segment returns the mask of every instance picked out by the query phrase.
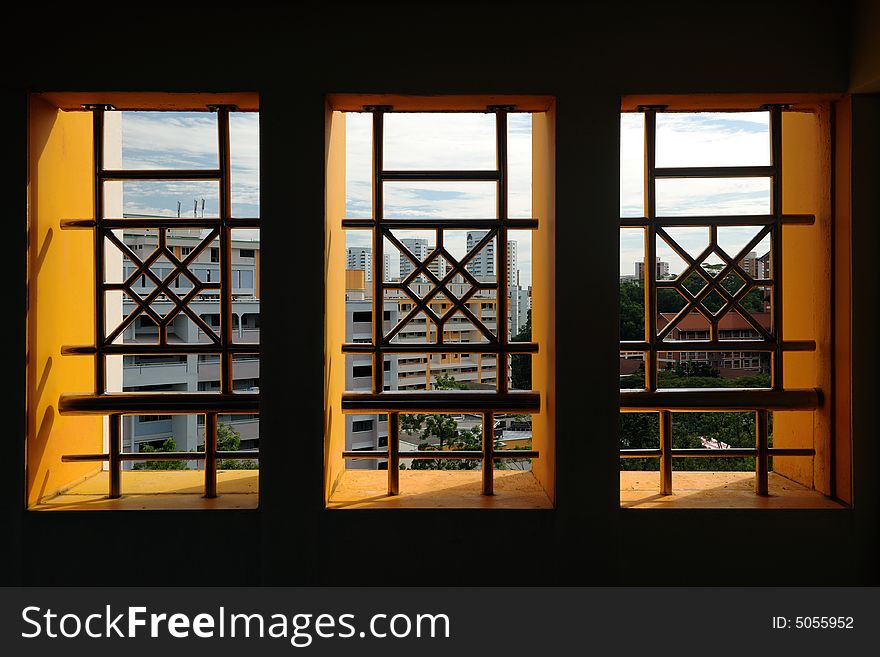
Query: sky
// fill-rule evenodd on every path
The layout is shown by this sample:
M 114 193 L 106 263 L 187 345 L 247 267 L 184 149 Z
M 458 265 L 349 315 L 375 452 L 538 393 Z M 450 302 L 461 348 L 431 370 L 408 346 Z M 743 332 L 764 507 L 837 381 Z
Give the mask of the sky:
M 769 112 L 713 113 L 657 113 L 656 167 L 706 166 L 757 166 L 770 164 Z M 729 214 L 768 214 L 770 210 L 770 178 L 730 178 L 658 180 L 656 190 L 658 216 L 716 215 Z M 620 197 L 620 217 L 644 217 L 644 116 L 638 112 L 621 114 Z M 644 231 L 640 229 L 621 229 L 620 275 L 634 275 L 636 262 L 644 259 Z M 667 233 L 693 257 L 709 244 L 709 228 L 669 228 Z M 757 234 L 760 226 L 719 229 L 719 245 L 732 257 Z M 670 274 L 680 273 L 685 262 L 659 237 L 656 254 L 670 265 Z M 771 247 L 767 236 L 754 249 L 758 256 L 764 255 Z M 721 259 L 714 255 L 707 260 L 708 264 L 719 264 Z
M 209 169 L 218 167 L 217 114 L 208 112 L 122 112 L 122 169 Z M 110 185 L 123 185 L 123 213 L 140 214 L 156 217 L 177 217 L 177 202 L 181 202 L 181 217 L 192 217 L 196 201 L 198 216 L 217 217 L 219 210 L 219 184 L 207 181 L 127 181 L 106 183 Z M 230 151 L 232 170 L 232 215 L 240 218 L 259 217 L 259 113 L 233 112 L 230 116 Z M 235 239 L 258 238 L 258 231 L 235 230 Z M 202 198 L 205 202 L 202 216 Z
M 385 115 L 384 167 L 389 170 L 444 169 L 489 170 L 496 167 L 496 130 L 494 113 L 400 113 Z M 453 257 L 460 258 L 466 254 L 467 219 L 496 217 L 496 182 L 453 182 L 385 183 L 385 218 L 445 218 L 462 219 L 463 230 L 445 230 L 444 245 Z M 368 218 L 372 216 L 372 115 L 365 113 L 346 113 L 346 213 L 348 218 Z M 526 218 L 531 217 L 531 115 L 514 113 L 508 116 L 508 216 Z M 510 230 L 507 239 L 516 241 L 521 284 L 524 288 L 531 284 L 531 230 Z M 347 246 L 371 246 L 370 231 L 348 230 Z M 394 230 L 396 238 L 428 238 L 430 247 L 435 245 L 434 231 Z M 386 238 L 384 251 L 391 254 L 390 277 L 399 276 L 399 252 Z
M 491 169 L 495 167 L 495 116 L 489 113 L 445 114 L 398 113 L 385 117 L 385 168 L 390 169 Z M 657 115 L 657 166 L 765 165 L 770 163 L 769 113 L 765 112 L 744 113 L 673 113 Z M 203 112 L 122 112 L 122 167 L 128 169 L 169 168 L 216 168 L 218 159 L 216 114 Z M 738 178 L 657 181 L 657 209 L 660 216 L 736 214 L 765 214 L 769 211 L 770 179 Z M 385 183 L 385 217 L 418 218 L 491 218 L 495 216 L 495 182 Z M 177 217 L 177 202 L 181 202 L 181 216 L 193 216 L 194 200 L 199 214 L 208 217 L 218 215 L 218 185 L 212 182 L 131 181 L 107 184 L 124 186 L 124 213 Z M 234 217 L 259 217 L 259 114 L 233 112 L 230 119 Z M 371 217 L 371 114 L 347 113 L 347 154 L 346 213 L 349 218 Z M 643 217 L 643 116 L 637 112 L 620 115 L 620 212 L 623 217 Z M 513 217 L 531 216 L 531 114 L 509 115 L 509 214 Z M 633 275 L 635 262 L 643 258 L 643 230 L 622 229 L 620 244 L 620 275 Z M 523 287 L 531 283 L 531 231 L 510 231 L 509 238 L 518 242 L 518 266 Z M 689 253 L 696 255 L 708 242 L 708 228 L 681 228 L 668 231 Z M 757 233 L 760 227 L 719 229 L 719 244 L 732 255 Z M 466 229 L 446 232 L 446 246 L 455 258 L 464 256 Z M 659 238 L 656 252 L 675 275 L 685 263 Z M 348 246 L 370 246 L 369 231 L 347 231 Z M 386 239 L 386 253 L 391 253 L 391 277 L 398 275 L 399 255 Z M 397 238 L 426 237 L 433 246 L 433 232 L 396 231 Z M 236 231 L 236 238 L 258 238 L 258 231 Z M 754 249 L 761 256 L 770 249 L 768 237 Z

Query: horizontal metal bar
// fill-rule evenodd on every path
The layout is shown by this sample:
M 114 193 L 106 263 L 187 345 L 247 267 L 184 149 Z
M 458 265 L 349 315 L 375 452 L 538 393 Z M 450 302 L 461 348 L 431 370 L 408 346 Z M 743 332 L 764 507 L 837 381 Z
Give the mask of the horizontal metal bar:
M 204 343 L 192 344 L 188 343 L 160 345 L 155 343 L 140 344 L 134 343 L 125 343 L 123 344 L 111 344 L 101 347 L 100 353 L 104 355 L 163 355 L 186 354 L 220 354 L 225 352 L 235 354 L 259 354 L 260 344 L 237 343 L 225 346 L 214 343 Z M 99 350 L 93 345 L 66 345 L 61 348 L 61 355 L 90 356 L 95 355 Z
M 143 170 L 104 170 L 99 172 L 98 176 L 102 181 L 113 180 L 215 180 L 219 182 L 222 172 L 218 169 L 180 170 L 167 170 L 145 169 Z
M 148 452 L 126 453 L 119 453 L 119 460 L 124 461 L 144 461 L 157 460 L 161 461 L 184 460 L 204 460 L 207 455 L 203 452 Z M 72 454 L 62 455 L 62 462 L 109 461 L 110 455 L 106 453 L 100 454 Z M 258 450 L 239 450 L 227 452 L 217 452 L 217 459 L 249 459 L 256 460 L 260 458 Z
M 733 388 L 729 389 L 692 389 L 669 389 L 650 392 L 625 390 L 620 392 L 620 410 L 624 412 L 635 412 L 669 410 L 686 412 L 691 411 L 718 412 L 766 410 L 815 410 L 822 402 L 821 391 L 815 388 L 782 390 Z
M 758 451 L 754 448 L 730 448 L 718 449 L 696 448 L 673 448 L 672 453 L 672 457 L 686 457 L 709 458 L 721 457 L 722 458 L 732 458 L 753 457 L 757 455 Z
M 758 452 L 757 448 L 730 448 L 724 449 L 688 448 L 672 449 L 672 455 L 679 457 L 746 457 L 757 456 Z M 811 448 L 771 448 L 767 451 L 769 456 L 815 456 L 815 450 Z M 661 449 L 625 449 L 620 451 L 620 458 L 654 458 L 661 456 Z
M 221 222 L 220 218 L 164 217 L 129 217 L 125 218 L 106 218 L 101 221 L 101 226 L 106 229 L 149 229 L 166 228 L 170 229 L 197 228 L 214 228 L 220 226 Z M 61 229 L 65 230 L 74 229 L 94 229 L 98 223 L 93 219 L 62 219 L 60 225 Z M 225 223 L 234 228 L 260 228 L 260 218 L 232 218 Z
M 703 341 L 666 341 L 658 342 L 652 346 L 659 352 L 701 351 L 712 352 L 734 351 L 743 352 L 768 352 L 775 351 L 778 345 L 774 342 L 763 340 L 732 340 L 715 342 Z M 815 341 L 784 341 L 782 345 L 782 351 L 815 351 L 816 347 Z M 620 351 L 649 351 L 652 347 L 651 343 L 640 341 L 620 341 Z
M 531 342 L 512 342 L 507 344 L 479 343 L 408 344 L 390 343 L 381 347 L 382 353 L 498 353 L 502 352 L 509 353 L 538 353 L 539 347 L 537 343 Z M 370 343 L 347 343 L 342 345 L 342 353 L 373 353 L 378 349 Z
M 60 395 L 58 409 L 61 415 L 104 415 L 114 413 L 131 415 L 148 414 L 202 414 L 210 412 L 225 414 L 259 413 L 259 395 L 255 393 L 235 393 L 231 394 L 188 392 L 164 392 L 142 393 L 129 392 L 125 393 L 88 394 L 68 393 Z
M 660 227 L 675 227 L 712 225 L 721 226 L 758 226 L 775 224 L 777 220 L 774 215 L 724 215 L 720 216 L 697 216 L 663 217 L 657 218 L 652 221 L 653 225 Z M 815 223 L 815 215 L 783 215 L 780 219 L 781 223 L 787 225 L 811 225 Z M 643 227 L 648 225 L 649 219 L 642 217 L 637 218 L 627 217 L 620 217 L 620 227 Z
M 378 173 L 378 178 L 384 182 L 395 181 L 495 181 L 500 180 L 501 175 L 498 170 L 383 170 Z
M 412 413 L 442 413 L 483 411 L 490 410 L 497 412 L 524 413 L 538 413 L 540 409 L 540 394 L 528 391 L 502 393 L 487 391 L 436 390 L 432 391 L 390 392 L 375 393 L 369 392 L 345 392 L 342 397 L 342 409 L 344 413 L 381 413 L 398 411 Z
M 770 177 L 776 174 L 776 166 L 731 166 L 701 167 L 655 167 L 653 176 L 657 179 L 684 178 L 726 178 L 749 177 Z
M 416 451 L 401 451 L 398 456 L 402 459 L 464 459 L 483 460 L 483 451 L 473 450 L 418 450 Z M 538 458 L 541 454 L 535 450 L 495 450 L 493 458 L 498 459 L 515 459 Z M 343 458 L 350 459 L 388 459 L 388 451 L 366 450 L 359 451 L 343 451 Z
M 382 227 L 398 229 L 415 229 L 434 230 L 438 228 L 463 230 L 496 228 L 503 223 L 505 227 L 513 229 L 537 229 L 539 225 L 538 219 L 530 218 L 482 219 L 462 219 L 442 218 L 438 219 L 426 217 L 422 219 L 415 218 L 399 219 L 382 219 Z M 351 229 L 375 228 L 377 225 L 374 219 L 368 218 L 343 218 L 341 227 Z
M 658 449 L 626 449 L 624 450 L 620 450 L 619 458 L 659 458 L 662 454 L 662 450 Z

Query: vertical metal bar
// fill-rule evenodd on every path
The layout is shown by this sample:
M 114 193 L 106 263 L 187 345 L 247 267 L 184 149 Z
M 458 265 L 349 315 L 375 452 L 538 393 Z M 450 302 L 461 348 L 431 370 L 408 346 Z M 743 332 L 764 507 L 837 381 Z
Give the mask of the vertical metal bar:
M 482 436 L 483 442 L 482 449 L 483 453 L 482 472 L 482 495 L 494 495 L 494 416 L 493 412 L 489 411 L 483 414 L 483 429 Z
M 220 225 L 220 264 L 221 342 L 222 346 L 221 363 L 221 389 L 224 394 L 233 393 L 233 356 L 231 350 L 233 333 L 232 320 L 232 262 L 231 230 L 229 222 L 231 218 L 231 161 L 230 154 L 229 107 L 220 105 L 217 109 L 218 115 L 218 147 L 220 171 L 220 201 L 219 205 Z
M 782 107 L 777 105 L 770 108 L 771 157 L 774 169 L 771 201 L 774 220 L 772 232 L 772 253 L 771 260 L 773 285 L 772 292 L 772 314 L 774 333 L 777 345 L 774 354 L 772 372 L 772 385 L 775 390 L 784 389 L 783 354 L 782 343 L 783 337 L 782 274 L 782 114 Z
M 442 312 L 437 313 L 440 317 L 441 321 L 436 327 L 437 331 L 437 337 L 436 344 L 444 344 L 445 325 L 449 316 Z M 438 252 L 444 245 L 444 230 L 441 228 L 437 228 L 435 234 L 435 252 Z M 446 276 L 437 276 L 442 281 Z M 438 264 L 438 274 L 439 272 L 439 262 Z M 445 293 L 443 296 L 446 297 Z
M 393 412 L 388 414 L 388 495 L 399 495 L 399 413 Z
M 717 342 L 719 339 L 719 321 L 717 317 L 713 315 L 712 319 L 710 321 L 710 335 L 709 337 L 711 342 Z M 710 245 L 713 247 L 717 247 L 717 224 L 710 224 Z M 719 285 L 723 284 L 723 281 L 719 280 Z M 708 351 L 706 354 L 708 361 Z
M 660 495 L 669 495 L 673 494 L 672 476 L 672 447 L 673 443 L 672 428 L 672 414 L 669 410 L 659 411 L 659 431 L 661 455 L 660 458 Z
M 645 134 L 645 211 L 647 222 L 646 230 L 645 259 L 643 271 L 645 321 L 645 340 L 649 348 L 645 365 L 645 390 L 654 392 L 657 388 L 657 370 L 658 360 L 657 347 L 655 343 L 657 332 L 655 303 L 656 305 L 656 196 L 655 158 L 656 138 L 656 108 L 646 108 L 644 112 Z
M 106 368 L 105 357 L 102 351 L 105 339 L 105 330 L 104 265 L 104 186 L 102 174 L 104 167 L 104 106 L 92 106 L 93 130 L 94 197 L 93 201 L 95 222 L 94 237 L 95 334 L 96 351 L 94 360 L 95 382 L 95 394 L 103 394 L 106 390 Z
M 497 185 L 497 213 L 498 223 L 496 253 L 498 263 L 496 269 L 497 288 L 496 293 L 499 310 L 496 314 L 496 329 L 499 343 L 505 346 L 508 342 L 508 283 L 509 271 L 506 221 L 508 217 L 508 163 L 507 140 L 508 125 L 506 108 L 499 108 L 496 112 L 496 159 L 499 177 Z M 497 355 L 496 375 L 497 389 L 499 393 L 508 393 L 508 368 L 509 356 L 506 350 L 500 350 Z
M 206 413 L 205 420 L 205 498 L 213 498 L 217 497 L 217 423 L 218 417 L 216 413 Z
M 121 420 L 122 416 L 119 414 L 110 414 L 108 418 L 109 424 L 109 439 L 108 444 L 109 466 L 109 498 L 117 498 L 121 497 L 121 461 L 120 457 L 121 449 Z
M 383 181 L 384 111 L 378 108 L 372 113 L 373 127 L 373 215 L 375 223 L 372 238 L 373 304 L 373 393 L 378 394 L 384 390 L 384 355 L 382 349 L 384 338 L 384 296 L 382 263 L 384 262 L 384 243 L 383 230 L 384 206 Z
M 756 441 L 757 453 L 755 461 L 756 474 L 755 485 L 755 490 L 756 494 L 765 496 L 769 494 L 769 466 L 768 462 L 769 436 L 769 411 L 765 410 L 758 410 L 756 413 Z

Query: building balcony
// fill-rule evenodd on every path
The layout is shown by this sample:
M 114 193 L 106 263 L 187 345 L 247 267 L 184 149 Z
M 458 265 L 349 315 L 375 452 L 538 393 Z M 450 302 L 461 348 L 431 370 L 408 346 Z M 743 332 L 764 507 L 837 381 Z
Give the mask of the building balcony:
M 193 376 L 187 363 L 158 363 L 146 365 L 128 365 L 123 368 L 123 386 L 131 386 L 164 385 L 187 384 Z

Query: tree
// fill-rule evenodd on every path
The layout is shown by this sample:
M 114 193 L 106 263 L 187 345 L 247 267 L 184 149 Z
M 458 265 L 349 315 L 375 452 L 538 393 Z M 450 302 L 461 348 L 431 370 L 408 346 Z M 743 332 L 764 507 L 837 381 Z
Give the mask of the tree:
M 673 448 L 703 448 L 702 439 L 715 439 L 732 447 L 755 448 L 755 414 L 751 412 L 691 413 L 673 413 Z M 659 415 L 655 413 L 621 413 L 620 418 L 620 449 L 659 449 Z M 733 458 L 708 456 L 704 457 L 678 457 L 673 460 L 674 470 L 746 471 L 754 470 L 754 457 Z M 621 470 L 659 470 L 659 459 L 656 458 L 620 459 Z M 772 418 L 771 414 L 770 431 L 770 443 L 772 447 Z
M 217 430 L 217 441 L 218 457 L 225 451 L 239 451 L 241 443 L 241 437 L 239 432 L 227 424 L 223 423 L 218 423 Z M 230 459 L 222 459 L 218 458 L 217 468 L 223 470 L 233 470 L 258 469 L 258 462 L 254 460 Z
M 644 289 L 640 283 L 632 281 L 626 281 L 620 284 L 620 308 L 619 312 L 620 330 L 620 338 L 624 340 L 644 340 Z
M 696 377 L 719 378 L 720 374 L 719 370 L 711 367 L 708 363 L 697 361 L 681 361 L 670 368 L 677 377 Z
M 457 381 L 453 375 L 436 375 L 435 378 L 434 389 L 440 390 L 443 389 L 468 389 L 468 385 L 465 383 Z
M 222 459 L 222 452 L 237 451 L 240 449 L 241 441 L 240 433 L 232 427 L 224 423 L 218 423 L 217 430 L 217 468 L 221 470 L 234 470 L 255 469 L 259 468 L 258 461 L 250 459 L 245 460 L 241 459 Z M 199 449 L 204 451 L 204 445 L 200 445 Z
M 184 470 L 188 469 L 186 462 L 177 460 L 149 460 L 136 463 L 132 466 L 132 470 Z M 144 453 L 173 452 L 177 452 L 177 446 L 173 437 L 168 437 L 159 448 L 145 443 L 140 446 L 140 452 Z
M 511 354 L 511 388 L 521 390 L 531 390 L 531 356 L 528 354 Z M 531 329 L 532 319 L 531 310 L 528 310 L 526 322 L 515 336 L 511 338 L 511 342 L 531 342 Z
M 459 430 L 457 421 L 450 415 L 446 414 L 407 415 L 401 414 L 401 427 L 409 431 L 421 431 L 421 442 L 418 446 L 419 450 L 429 451 L 434 450 L 453 451 L 481 449 L 481 428 L 477 427 L 469 430 Z M 472 470 L 478 466 L 479 461 L 472 459 L 414 459 L 410 469 L 417 470 Z M 452 376 L 439 376 L 435 377 L 434 389 L 465 389 L 465 385 L 459 382 Z M 433 437 L 439 441 L 436 445 L 428 441 Z

